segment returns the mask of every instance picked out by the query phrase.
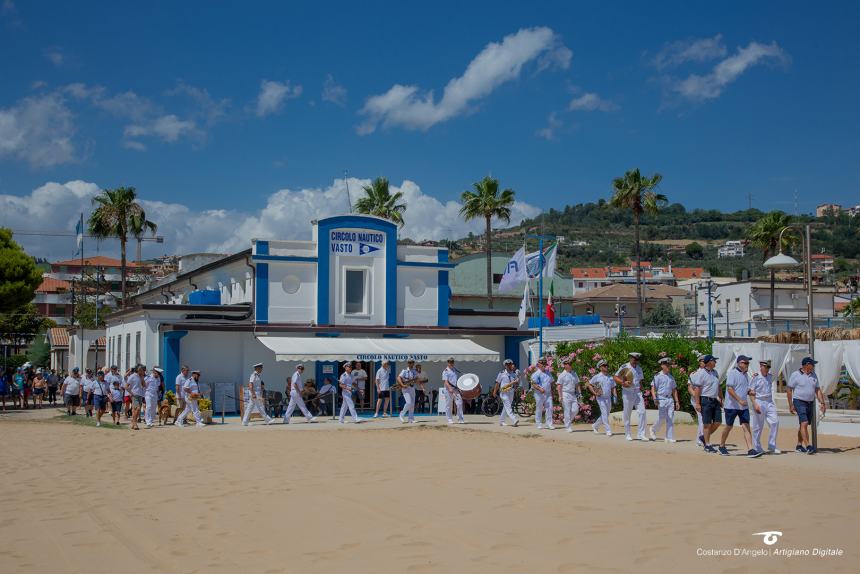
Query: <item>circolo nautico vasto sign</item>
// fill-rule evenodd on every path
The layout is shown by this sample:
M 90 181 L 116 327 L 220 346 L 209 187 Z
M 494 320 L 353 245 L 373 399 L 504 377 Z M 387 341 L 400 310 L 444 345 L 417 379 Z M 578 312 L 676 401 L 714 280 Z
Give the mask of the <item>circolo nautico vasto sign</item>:
M 428 358 L 428 354 L 360 354 L 356 356 L 355 360 L 362 361 L 381 361 L 386 360 L 396 362 L 400 361 L 401 362 L 410 360 L 421 361 L 426 361 Z
M 385 234 L 376 232 L 366 231 L 334 230 L 330 232 L 330 249 L 333 254 L 364 256 L 375 257 L 383 256 L 384 252 Z

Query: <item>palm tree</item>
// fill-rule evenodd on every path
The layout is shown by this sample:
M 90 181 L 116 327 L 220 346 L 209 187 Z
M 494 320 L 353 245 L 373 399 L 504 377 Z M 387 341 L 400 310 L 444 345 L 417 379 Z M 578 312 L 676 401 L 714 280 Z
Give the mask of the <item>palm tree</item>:
M 158 226 L 153 222 L 146 219 L 145 211 L 136 201 L 136 190 L 132 187 L 120 187 L 115 189 L 104 189 L 100 195 L 93 198 L 93 204 L 97 206 L 88 219 L 88 230 L 91 235 L 101 238 L 107 238 L 114 237 L 120 239 L 121 249 L 121 288 L 122 294 L 121 305 L 124 309 L 126 305 L 126 248 L 129 235 L 138 239 L 147 231 L 154 235 Z
M 355 205 L 355 211 L 360 214 L 371 215 L 387 219 L 402 227 L 404 223 L 403 214 L 407 208 L 406 203 L 397 203 L 403 199 L 403 194 L 399 191 L 392 195 L 390 192 L 388 179 L 384 177 L 378 177 L 369 185 L 363 186 L 364 196 L 358 199 Z
M 747 230 L 747 238 L 751 245 L 762 250 L 763 254 L 763 261 L 778 253 L 782 248 L 786 248 L 797 242 L 797 235 L 783 234 L 782 246 L 778 246 L 779 236 L 783 229 L 791 224 L 793 218 L 780 211 L 773 211 L 766 214 Z M 770 269 L 770 294 L 769 313 L 770 325 L 773 326 L 775 311 L 775 269 Z
M 461 195 L 462 206 L 460 213 L 466 221 L 482 217 L 485 219 L 486 282 L 489 308 L 493 308 L 492 288 L 491 247 L 491 221 L 494 217 L 506 223 L 510 223 L 511 207 L 515 201 L 515 192 L 509 188 L 499 193 L 499 180 L 486 176 L 480 181 L 473 184 L 474 191 L 464 191 Z
M 642 176 L 638 168 L 625 172 L 623 177 L 615 178 L 612 183 L 614 193 L 610 201 L 610 205 L 617 208 L 625 208 L 631 210 L 633 217 L 636 266 L 636 293 L 638 304 L 638 325 L 642 326 L 644 310 L 641 283 L 640 221 L 643 213 L 655 214 L 667 201 L 666 196 L 655 192 L 654 188 L 662 181 L 662 175 L 656 172 L 652 177 Z

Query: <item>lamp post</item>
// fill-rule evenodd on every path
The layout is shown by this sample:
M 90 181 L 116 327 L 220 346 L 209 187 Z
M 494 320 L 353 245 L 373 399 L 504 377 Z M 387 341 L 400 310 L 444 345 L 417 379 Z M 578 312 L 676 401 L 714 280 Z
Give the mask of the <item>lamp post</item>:
M 802 264 L 792 257 L 782 253 L 782 239 L 784 232 L 790 228 L 804 228 L 804 243 L 805 259 L 804 263 L 807 289 L 807 312 L 809 352 L 814 361 L 815 355 L 815 349 L 814 345 L 815 339 L 813 311 L 813 306 L 811 242 L 811 230 L 812 224 L 808 223 L 803 226 L 797 225 L 790 225 L 785 227 L 780 231 L 778 243 L 780 250 L 778 254 L 765 261 L 763 267 L 770 269 L 783 269 L 800 266 Z M 813 408 L 811 424 L 811 439 L 813 448 L 817 449 L 817 409 Z M 817 395 L 813 405 L 817 408 Z

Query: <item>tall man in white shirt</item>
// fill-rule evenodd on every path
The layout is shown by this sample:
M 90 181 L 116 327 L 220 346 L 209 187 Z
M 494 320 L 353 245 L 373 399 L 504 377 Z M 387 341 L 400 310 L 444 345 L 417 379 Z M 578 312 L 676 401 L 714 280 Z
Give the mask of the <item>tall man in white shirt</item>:
M 809 441 L 809 425 L 815 416 L 814 412 L 815 398 L 819 400 L 821 413 L 824 414 L 826 410 L 826 404 L 814 368 L 816 361 L 810 357 L 805 357 L 802 361 L 800 370 L 793 372 L 789 378 L 787 385 L 787 396 L 790 412 L 797 415 L 799 420 L 796 451 L 809 454 L 815 454 L 816 449 Z
M 705 452 L 716 453 L 717 449 L 710 444 L 710 437 L 718 429 L 722 422 L 722 399 L 720 394 L 719 377 L 715 369 L 717 358 L 707 353 L 701 358 L 705 366 L 696 372 L 695 377 L 690 378 L 694 390 L 695 410 L 701 413 L 703 421 L 703 448 Z
M 271 424 L 273 420 L 266 411 L 262 401 L 262 386 L 263 382 L 261 376 L 263 369 L 263 363 L 258 363 L 254 365 L 247 385 L 244 390 L 244 410 L 242 422 L 242 426 L 248 426 L 251 414 L 255 410 L 261 414 L 267 424 Z
M 139 426 L 140 412 L 145 403 L 145 394 L 144 379 L 146 376 L 146 367 L 140 363 L 133 371 L 130 369 L 126 378 L 126 388 L 129 392 L 131 396 L 132 409 L 131 430 L 139 430 Z
M 500 413 L 499 422 L 500 426 L 506 426 L 505 418 L 507 417 L 514 427 L 518 426 L 519 421 L 518 417 L 514 414 L 512 406 L 513 398 L 520 380 L 520 373 L 516 368 L 512 359 L 505 359 L 504 363 L 504 368 L 498 375 L 496 379 L 496 385 L 498 394 L 502 402 L 502 408 Z
M 641 354 L 637 352 L 632 352 L 628 355 L 629 361 L 620 367 L 614 376 L 614 380 L 622 386 L 623 418 L 626 440 L 632 441 L 631 428 L 631 418 L 632 410 L 636 408 L 638 415 L 638 439 L 646 442 L 646 411 L 641 386 L 644 376 L 640 364 Z M 628 372 L 632 373 L 632 383 L 620 375 Z
M 737 358 L 736 366 L 728 372 L 726 382 L 726 393 L 724 401 L 724 405 L 726 424 L 723 429 L 720 444 L 718 451 L 723 456 L 729 455 L 726 445 L 727 438 L 732 429 L 735 419 L 738 418 L 743 432 L 744 441 L 747 447 L 747 458 L 757 458 L 764 453 L 753 448 L 749 420 L 748 400 L 749 383 L 748 372 L 750 357 L 741 355 Z
M 344 372 L 339 379 L 339 385 L 342 392 L 342 405 L 340 410 L 339 421 L 341 424 L 345 424 L 345 415 L 348 409 L 354 423 L 358 424 L 360 421 L 357 415 L 352 397 L 352 394 L 355 388 L 355 383 L 351 374 L 352 370 L 352 363 L 343 363 Z
M 446 394 L 446 411 L 448 424 L 454 424 L 453 416 L 454 406 L 456 405 L 458 417 L 457 423 L 461 424 L 465 423 L 462 398 L 459 390 L 457 386 L 457 381 L 459 377 L 459 372 L 455 367 L 455 361 L 453 357 L 448 357 L 446 367 L 442 373 L 442 380 Z
M 378 418 L 380 407 L 384 404 L 382 417 L 389 417 L 390 389 L 390 361 L 384 360 L 380 368 L 376 371 L 375 378 L 375 383 L 377 394 L 376 409 L 373 418 Z
M 360 405 L 364 405 L 364 398 L 368 376 L 367 372 L 362 367 L 362 363 L 359 361 L 355 361 L 352 373 L 352 375 L 357 391 L 357 395 Z
M 185 380 L 190 377 L 189 373 L 189 369 L 187 365 L 183 365 L 180 370 L 180 372 L 175 379 L 175 394 L 177 402 L 177 406 L 178 412 L 182 412 L 185 408 L 184 387 Z
M 296 370 L 289 380 L 288 385 L 289 403 L 284 415 L 284 423 L 289 424 L 293 412 L 297 406 L 304 415 L 309 423 L 315 421 L 315 417 L 313 417 L 307 408 L 301 395 L 301 391 L 303 386 L 303 378 L 304 366 L 300 364 L 296 368 Z
M 599 372 L 591 377 L 588 381 L 588 387 L 590 391 L 596 398 L 597 403 L 600 410 L 600 419 L 595 422 L 592 426 L 594 434 L 599 434 L 599 425 L 603 425 L 606 436 L 612 436 L 611 427 L 609 421 L 609 414 L 611 410 L 612 403 L 616 393 L 616 384 L 614 379 L 609 374 L 608 362 L 602 358 L 597 364 Z
M 404 399 L 404 406 L 399 415 L 401 423 L 406 423 L 408 418 L 408 423 L 414 423 L 415 398 L 417 375 L 414 367 L 415 363 L 414 359 L 407 360 L 407 367 L 400 372 L 398 376 L 398 382 L 401 386 L 401 392 Z
M 658 421 L 650 428 L 650 438 L 656 441 L 656 434 L 665 421 L 666 429 L 666 442 L 672 443 L 676 442 L 674 438 L 674 423 L 673 419 L 675 410 L 680 410 L 680 405 L 676 382 L 670 372 L 672 360 L 667 356 L 659 360 L 661 372 L 656 375 L 651 384 L 652 394 L 658 407 Z
M 569 433 L 573 433 L 572 423 L 579 411 L 579 400 L 581 397 L 581 387 L 579 377 L 572 369 L 571 363 L 569 358 L 562 359 L 563 372 L 559 374 L 557 385 L 558 395 L 562 402 L 564 417 L 564 422 L 565 430 Z
M 67 415 L 77 415 L 76 411 L 81 401 L 83 383 L 80 374 L 80 368 L 74 367 L 69 375 L 65 378 L 61 387 L 61 394 L 67 409 Z
M 204 427 L 202 415 L 199 409 L 198 401 L 200 397 L 199 390 L 199 384 L 200 370 L 193 370 L 190 377 L 184 379 L 183 386 L 183 394 L 186 399 L 186 405 L 180 415 L 174 422 L 175 425 L 181 428 L 185 426 L 185 420 L 188 415 L 193 413 L 196 423 L 195 427 Z
M 752 407 L 751 422 L 753 447 L 760 452 L 764 452 L 761 443 L 761 437 L 765 423 L 769 425 L 768 451 L 778 454 L 782 453 L 776 446 L 776 441 L 779 424 L 777 410 L 772 398 L 773 376 L 770 372 L 771 360 L 761 360 L 759 364 L 759 372 L 755 373 L 750 382 L 749 391 L 750 403 Z
M 161 375 L 163 370 L 158 367 L 154 367 L 149 375 L 145 377 L 144 381 L 145 391 L 145 399 L 146 403 L 144 417 L 145 423 L 147 428 L 152 428 L 158 416 L 158 403 L 159 389 L 161 385 Z
M 695 394 L 693 381 L 695 377 L 699 376 L 704 369 L 703 355 L 696 352 L 698 359 L 698 370 L 689 374 L 687 385 L 691 405 L 694 407 L 697 419 L 697 438 L 696 442 L 697 446 L 704 446 L 703 423 L 702 413 L 695 409 L 696 402 L 694 394 Z
M 535 403 L 535 421 L 537 430 L 545 427 L 551 430 L 555 428 L 552 422 L 553 418 L 552 386 L 554 381 L 552 376 L 549 372 L 548 363 L 546 358 L 542 357 L 538 360 L 537 368 L 531 377 L 531 381 Z

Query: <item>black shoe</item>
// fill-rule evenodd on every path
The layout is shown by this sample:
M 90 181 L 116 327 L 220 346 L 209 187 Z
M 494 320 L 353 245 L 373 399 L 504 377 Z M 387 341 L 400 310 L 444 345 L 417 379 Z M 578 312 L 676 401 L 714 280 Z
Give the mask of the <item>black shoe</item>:
M 726 447 L 722 446 L 721 445 L 718 449 L 719 454 L 722 456 L 730 456 L 730 454 Z
M 807 451 L 805 447 L 801 444 L 797 444 L 795 450 L 799 453 L 806 453 Z
M 706 445 L 704 448 L 704 452 L 711 453 L 715 453 L 717 452 L 715 448 L 711 445 Z
M 747 454 L 748 459 L 749 458 L 756 458 L 761 457 L 764 453 L 763 451 L 759 451 L 754 449 L 750 449 Z
M 818 451 L 813 446 L 809 446 L 806 451 L 807 454 L 811 455 L 816 453 Z

